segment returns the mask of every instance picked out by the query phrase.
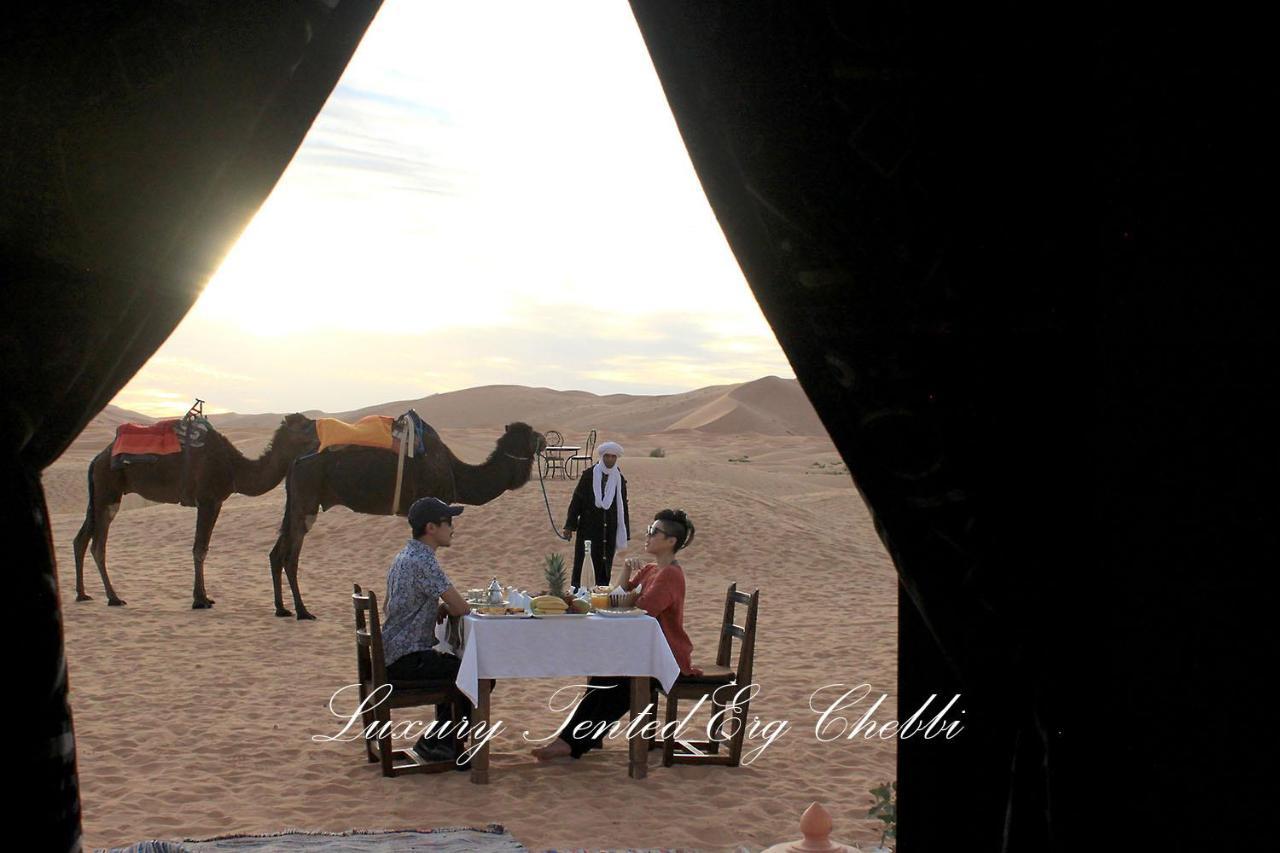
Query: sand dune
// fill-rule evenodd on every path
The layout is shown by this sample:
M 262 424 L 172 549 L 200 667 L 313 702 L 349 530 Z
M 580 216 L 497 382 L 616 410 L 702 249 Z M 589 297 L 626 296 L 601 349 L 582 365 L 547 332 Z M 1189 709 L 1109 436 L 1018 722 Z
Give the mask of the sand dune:
M 557 429 L 568 443 L 577 443 L 590 428 L 612 432 L 651 433 L 685 429 L 741 434 L 825 436 L 825 431 L 797 381 L 770 376 L 736 385 L 712 386 L 678 394 L 651 396 L 618 394 L 606 395 L 519 386 L 487 386 L 433 395 L 419 399 L 393 401 L 346 412 L 327 414 L 350 422 L 367 415 L 399 415 L 411 407 L 437 429 L 467 429 L 522 420 L 540 429 Z M 218 429 L 269 429 L 276 425 L 284 413 L 248 415 L 231 413 L 209 416 Z M 305 413 L 317 417 L 326 414 L 312 411 Z
M 299 576 L 315 623 L 273 617 L 267 557 L 283 505 L 283 490 L 228 500 L 214 534 L 206 569 L 213 610 L 190 610 L 192 510 L 173 505 L 126 505 L 112 527 L 108 553 L 113 583 L 129 606 L 108 609 L 94 568 L 85 579 L 94 600 L 76 604 L 70 541 L 83 515 L 86 462 L 106 444 L 116 412 L 106 412 L 46 474 L 62 598 L 87 845 L 108 846 L 150 837 L 183 837 L 282 829 L 398 828 L 503 823 L 530 848 L 673 846 L 718 849 L 762 846 L 798 836 L 795 821 L 811 799 L 824 800 L 836 817 L 837 837 L 869 845 L 879 838 L 875 823 L 864 819 L 870 787 L 895 775 L 893 741 L 818 742 L 809 695 L 825 683 L 869 684 L 891 695 L 880 716 L 895 715 L 897 581 L 852 482 L 838 471 L 839 454 L 824 436 L 724 432 L 733 417 L 794 429 L 781 380 L 652 398 L 488 387 L 427 399 L 420 408 L 466 461 L 481 462 L 506 422 L 519 416 L 570 432 L 612 412 L 646 428 L 608 431 L 629 449 L 623 461 L 638 519 L 670 504 L 687 509 L 699 524 L 698 540 L 683 560 L 690 578 L 685 622 L 699 659 L 712 654 L 726 584 L 761 589 L 762 607 L 756 677 L 763 691 L 751 709 L 762 721 L 789 720 L 794 728 L 747 768 L 662 768 L 654 755 L 648 780 L 627 779 L 625 748 L 613 745 L 576 763 L 536 766 L 519 732 L 544 733 L 556 720 L 545 704 L 562 681 L 508 680 L 499 684 L 492 707 L 508 728 L 495 744 L 491 786 L 473 786 L 465 773 L 383 780 L 356 743 L 313 743 L 310 737 L 337 730 L 326 705 L 332 692 L 353 680 L 351 583 L 383 591 L 387 564 L 408 535 L 403 519 L 357 515 L 339 507 L 321 515 L 307 540 Z M 460 587 L 479 586 L 491 578 L 533 587 L 543 555 L 571 549 L 553 536 L 537 478 L 528 486 L 465 512 L 443 564 Z M 231 418 L 226 428 L 247 455 L 259 453 L 280 417 Z M 573 484 L 555 479 L 546 488 L 558 525 Z M 696 414 L 702 427 L 667 428 Z M 564 400 L 579 406 L 560 417 L 554 407 Z M 665 458 L 646 455 L 661 445 Z
M 665 428 L 666 430 L 687 429 L 733 434 L 756 433 L 767 435 L 801 435 L 818 436 L 826 435 L 819 418 L 796 381 L 770 377 L 737 386 L 714 400 L 702 406 Z

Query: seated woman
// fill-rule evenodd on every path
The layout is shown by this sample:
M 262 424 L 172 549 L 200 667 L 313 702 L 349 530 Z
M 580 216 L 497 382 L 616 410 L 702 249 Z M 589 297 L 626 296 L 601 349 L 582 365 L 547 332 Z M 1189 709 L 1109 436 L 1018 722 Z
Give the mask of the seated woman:
M 683 627 L 685 576 L 674 555 L 692 541 L 695 532 L 693 524 L 682 510 L 664 509 L 656 514 L 646 533 L 645 550 L 656 559 L 641 568 L 637 558 L 626 559 L 622 587 L 629 592 L 620 604 L 639 607 L 657 619 L 683 675 L 701 675 L 702 671 L 691 664 L 692 644 Z M 598 732 L 619 719 L 630 708 L 629 677 L 594 676 L 587 683 L 599 689 L 591 690 L 580 702 L 568 724 L 563 727 L 558 738 L 544 747 L 532 751 L 540 761 L 570 755 L 576 758 L 601 744 L 600 738 L 575 738 L 573 733 L 580 723 L 591 722 L 582 731 Z

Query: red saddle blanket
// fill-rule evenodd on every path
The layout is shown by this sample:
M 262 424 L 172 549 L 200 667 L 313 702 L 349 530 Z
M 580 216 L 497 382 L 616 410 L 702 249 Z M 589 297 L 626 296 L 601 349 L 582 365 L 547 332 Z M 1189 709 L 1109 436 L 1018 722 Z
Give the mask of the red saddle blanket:
M 181 447 L 175 428 L 179 418 L 162 420 L 150 425 L 127 423 L 117 426 L 116 437 L 111 449 L 113 456 L 124 454 L 135 455 L 165 455 L 181 452 Z

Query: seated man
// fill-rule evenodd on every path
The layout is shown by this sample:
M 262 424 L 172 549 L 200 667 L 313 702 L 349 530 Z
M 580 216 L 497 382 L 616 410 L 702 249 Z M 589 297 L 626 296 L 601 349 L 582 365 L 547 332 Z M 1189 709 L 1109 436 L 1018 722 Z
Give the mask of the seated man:
M 443 571 L 436 557 L 436 550 L 451 546 L 454 518 L 463 512 L 463 507 L 449 505 L 434 497 L 425 497 L 414 502 L 407 513 L 413 537 L 397 555 L 389 569 L 386 588 L 385 619 L 382 630 L 388 678 L 392 682 L 403 681 L 455 678 L 461 662 L 457 657 L 437 651 L 434 625 L 448 614 L 461 617 L 471 609 Z M 453 760 L 457 755 L 451 741 L 435 736 L 428 740 L 425 733 L 414 746 L 415 752 L 427 761 Z M 453 721 L 451 704 L 436 706 L 437 729 Z M 470 703 L 462 696 L 466 714 L 470 715 Z M 454 726 L 443 730 L 452 734 Z

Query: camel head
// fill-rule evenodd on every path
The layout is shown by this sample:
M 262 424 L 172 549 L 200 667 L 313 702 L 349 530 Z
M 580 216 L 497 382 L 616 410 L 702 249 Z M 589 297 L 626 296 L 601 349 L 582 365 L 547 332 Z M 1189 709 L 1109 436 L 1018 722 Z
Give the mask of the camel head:
M 272 442 L 289 451 L 291 455 L 296 456 L 316 450 L 319 445 L 315 421 L 299 412 L 285 416 L 276 432 Z
M 498 448 L 510 456 L 520 461 L 528 460 L 531 462 L 546 446 L 545 437 L 527 424 L 522 422 L 514 422 L 506 425 L 504 435 L 498 440 Z

